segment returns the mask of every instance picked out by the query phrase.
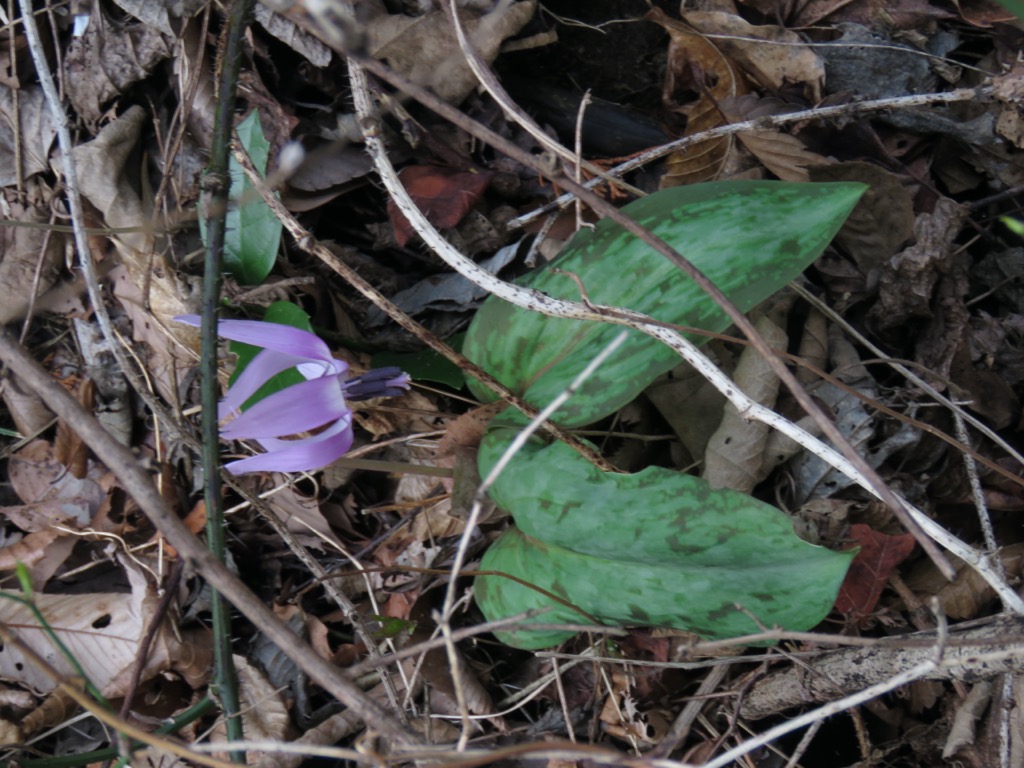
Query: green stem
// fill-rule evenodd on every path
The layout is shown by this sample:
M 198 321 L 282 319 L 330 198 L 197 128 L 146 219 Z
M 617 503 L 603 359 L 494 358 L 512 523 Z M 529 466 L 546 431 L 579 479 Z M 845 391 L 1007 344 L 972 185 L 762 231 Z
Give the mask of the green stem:
M 217 317 L 222 281 L 222 257 L 228 196 L 230 188 L 229 154 L 234 122 L 235 97 L 243 49 L 243 38 L 253 6 L 253 0 L 232 0 L 229 14 L 218 82 L 218 96 L 210 160 L 202 183 L 207 201 L 207 238 L 205 260 L 201 339 L 201 386 L 204 489 L 207 517 L 208 548 L 222 562 L 225 557 L 224 517 L 219 478 L 219 426 L 217 416 L 218 386 Z M 232 741 L 243 739 L 237 677 L 232 661 L 230 608 L 217 591 L 213 589 L 212 604 L 215 666 L 214 687 L 226 717 L 226 737 Z M 234 762 L 245 763 L 245 754 L 237 751 L 230 755 Z

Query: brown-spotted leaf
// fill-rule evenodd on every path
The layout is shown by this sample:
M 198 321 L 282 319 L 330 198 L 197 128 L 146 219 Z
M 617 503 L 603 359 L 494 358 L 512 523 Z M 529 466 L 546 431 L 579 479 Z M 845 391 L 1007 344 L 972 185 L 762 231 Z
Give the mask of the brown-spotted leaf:
M 910 533 L 893 536 L 881 533 L 864 524 L 856 524 L 851 527 L 850 534 L 860 548 L 851 565 L 838 595 L 835 606 L 841 613 L 862 616 L 869 614 L 876 606 L 887 580 L 895 568 L 911 554 L 916 543 Z
M 698 100 L 678 109 L 688 117 L 685 135 L 693 135 L 722 125 L 726 120 L 717 106 L 722 100 L 742 95 L 747 90 L 741 74 L 730 59 L 710 40 L 683 22 L 672 19 L 659 9 L 654 7 L 645 17 L 666 29 L 671 38 L 663 94 L 664 101 L 669 104 L 676 103 L 679 93 L 688 91 L 700 94 Z M 721 171 L 732 144 L 732 137 L 718 137 L 686 148 L 669 156 L 667 163 L 667 171 L 661 182 L 661 188 L 687 185 L 715 179 Z
M 476 204 L 490 183 L 493 174 L 486 172 L 476 173 L 435 166 L 409 166 L 402 171 L 400 178 L 410 196 L 433 224 L 440 228 L 455 227 Z M 409 222 L 390 199 L 388 210 L 398 244 L 403 247 L 412 237 L 414 232 Z

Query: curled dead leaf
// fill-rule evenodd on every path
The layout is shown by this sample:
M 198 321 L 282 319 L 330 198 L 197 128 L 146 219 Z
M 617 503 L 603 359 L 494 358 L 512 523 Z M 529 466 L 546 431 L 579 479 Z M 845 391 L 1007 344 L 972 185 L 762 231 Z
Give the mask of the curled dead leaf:
M 675 103 L 682 92 L 695 92 L 700 95 L 696 101 L 677 109 L 687 117 L 685 136 L 709 130 L 725 123 L 725 119 L 717 105 L 724 99 L 737 97 L 747 91 L 742 76 L 734 64 L 714 43 L 684 22 L 673 20 L 658 8 L 653 8 L 644 18 L 659 24 L 670 34 L 669 59 L 663 91 L 663 100 L 668 104 Z M 667 161 L 667 171 L 660 184 L 662 189 L 716 179 L 720 173 L 732 144 L 732 137 L 717 137 L 686 148 L 670 156 Z

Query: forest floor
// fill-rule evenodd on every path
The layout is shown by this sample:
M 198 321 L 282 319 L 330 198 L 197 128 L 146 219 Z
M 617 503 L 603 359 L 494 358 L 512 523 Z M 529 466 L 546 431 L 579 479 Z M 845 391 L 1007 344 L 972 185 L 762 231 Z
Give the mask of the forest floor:
M 411 390 L 347 404 L 295 430 L 269 426 L 323 406 L 294 394 L 266 412 L 263 439 L 352 422 L 353 448 L 322 470 L 221 475 L 227 571 L 197 549 L 206 536 L 198 332 L 175 317 L 199 315 L 214 184 L 202 174 L 211 156 L 229 20 L 226 4 L 99 0 L 35 5 L 38 36 L 29 35 L 13 2 L 4 7 L 0 61 L 0 357 L 3 361 L 0 462 L 0 764 L 30 766 L 224 764 L 223 680 L 210 677 L 218 641 L 234 658 L 248 763 L 270 766 L 400 763 L 694 766 L 1024 766 L 1024 603 L 1018 594 L 1024 562 L 1024 245 L 1024 75 L 1022 22 L 989 0 L 708 0 L 679 4 L 639 0 L 458 2 L 476 54 L 459 43 L 447 0 L 357 0 L 354 17 L 328 3 L 260 4 L 242 41 L 221 317 L 284 323 L 314 330 L 351 376 L 394 365 L 411 375 Z M 836 552 L 857 549 L 842 584 L 783 587 L 768 599 L 794 602 L 829 588 L 827 617 L 804 633 L 769 627 L 740 641 L 654 626 L 586 633 L 541 651 L 517 649 L 489 631 L 472 587 L 485 550 L 513 524 L 506 511 L 480 501 L 476 451 L 493 407 L 483 406 L 457 351 L 497 349 L 520 325 L 466 330 L 494 285 L 474 285 L 451 268 L 459 254 L 509 282 L 552 259 L 578 228 L 593 228 L 602 199 L 620 206 L 641 195 L 724 180 L 863 183 L 867 191 L 831 243 L 801 277 L 753 314 L 813 401 L 877 476 L 872 480 L 808 450 L 821 432 L 774 370 L 733 326 L 702 351 L 760 404 L 814 434 L 784 449 L 693 368 L 681 363 L 583 434 L 616 470 L 672 469 L 748 495 L 787 514 L 799 538 Z M 600 592 L 630 578 L 613 555 L 634 510 L 608 506 L 600 531 L 608 565 L 593 577 Z M 771 206 L 758 214 L 737 205 L 707 237 L 752 231 L 789 242 Z M 641 268 L 619 253 L 594 299 L 624 295 Z M 593 205 L 552 204 L 573 182 L 611 174 Z M 505 358 L 484 366 L 522 395 L 531 361 Z M 729 549 L 751 601 L 773 580 Z M 643 607 L 695 597 L 669 576 Z M 230 635 L 217 639 L 214 586 L 232 605 Z M 221 383 L 255 351 L 223 346 Z M 255 442 L 221 440 L 226 462 L 261 453 Z M 877 496 L 882 488 L 908 502 L 923 529 Z M 515 480 L 542 495 L 539 476 Z

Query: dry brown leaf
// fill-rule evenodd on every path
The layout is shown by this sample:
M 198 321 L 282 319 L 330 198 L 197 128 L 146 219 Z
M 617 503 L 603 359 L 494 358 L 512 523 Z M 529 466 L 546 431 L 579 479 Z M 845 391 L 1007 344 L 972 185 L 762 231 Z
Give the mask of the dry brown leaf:
M 301 494 L 286 474 L 272 473 L 266 477 L 249 476 L 241 479 L 244 484 L 253 484 L 253 489 L 259 492 L 282 485 L 286 487 L 265 499 L 272 511 L 291 533 L 297 534 L 297 538 L 308 546 L 323 550 L 331 545 L 343 549 L 343 546 L 320 511 L 318 497 Z
M 967 218 L 969 209 L 948 198 L 940 198 L 931 214 L 921 214 L 914 225 L 916 243 L 887 261 L 881 272 L 878 301 L 869 313 L 881 330 L 903 325 L 909 318 L 932 318 L 933 292 L 938 281 L 947 272 L 951 253 L 956 249 L 955 239 Z
M 459 416 L 447 425 L 445 434 L 438 443 L 436 453 L 438 457 L 446 456 L 454 452 L 459 448 L 475 448 L 479 445 L 487 425 L 495 414 L 496 415 L 505 405 L 499 402 L 474 408 Z
M 5 515 L 25 531 L 43 531 L 57 521 L 72 521 L 74 527 L 86 526 L 98 510 L 106 494 L 93 477 L 77 478 L 67 471 L 67 467 L 54 458 L 52 444 L 38 439 L 30 443 L 11 457 L 9 463 L 9 478 L 14 490 L 25 504 L 19 507 L 10 507 L 3 510 Z
M 47 171 L 49 150 L 56 135 L 56 128 L 45 102 L 41 86 L 33 86 L 19 89 L 16 101 L 11 87 L 0 84 L 0 187 L 13 186 L 19 178 L 25 179 L 35 174 Z M 17 157 L 14 127 L 16 118 L 20 129 L 20 176 L 15 161 Z
M 450 500 L 432 505 L 416 514 L 411 527 L 411 532 L 416 541 L 433 541 L 437 539 L 451 537 L 460 535 L 465 528 L 465 519 L 452 514 Z
M 205 0 L 176 0 L 172 4 L 162 0 L 114 0 L 115 4 L 126 13 L 144 23 L 148 26 L 153 27 L 170 37 L 175 36 L 180 28 L 182 20 L 186 20 L 200 11 L 206 4 Z
M 138 231 L 122 232 L 112 239 L 119 252 L 121 265 L 107 275 L 114 286 L 114 291 L 133 323 L 133 340 L 146 342 L 152 354 L 147 361 L 147 369 L 160 394 L 170 402 L 176 402 L 177 392 L 174 371 L 188 366 L 195 359 L 187 341 L 191 337 L 185 327 L 171 321 L 174 316 L 189 313 L 184 299 L 191 293 L 154 254 L 154 233 L 144 227 L 148 220 L 141 201 L 130 182 L 126 172 L 128 160 L 137 143 L 146 115 L 144 110 L 137 106 L 131 108 L 115 122 L 105 127 L 94 140 L 76 147 L 73 152 L 78 168 L 82 193 L 103 215 L 106 224 L 113 228 L 137 228 Z
M 692 463 L 704 455 L 708 442 L 721 420 L 721 412 L 725 399 L 717 389 L 687 363 L 679 366 L 650 386 L 644 393 L 669 424 L 688 455 L 680 457 L 676 464 L 680 466 Z M 717 364 L 722 367 L 720 359 Z
M 726 120 L 716 105 L 724 99 L 738 97 L 747 91 L 740 72 L 715 44 L 686 24 L 672 19 L 659 9 L 654 7 L 644 18 L 659 24 L 670 33 L 669 58 L 662 98 L 667 103 L 674 103 L 680 91 L 694 91 L 700 94 L 698 100 L 678 110 L 687 116 L 686 136 L 711 129 L 723 124 Z M 719 137 L 687 148 L 670 156 L 666 162 L 667 170 L 660 183 L 661 189 L 712 180 L 719 177 L 732 144 L 732 137 Z
M 23 384 L 16 377 L 12 377 L 7 380 L 3 389 L 3 401 L 14 422 L 15 426 L 19 433 L 25 436 L 34 436 L 48 427 L 56 419 L 54 415 L 43 402 L 36 392 L 25 389 Z
M 20 744 L 24 742 L 25 735 L 30 733 L 22 728 L 20 724 L 4 718 L 0 718 L 0 744 Z
M 21 723 L 23 733 L 27 735 L 34 734 L 43 729 L 56 726 L 68 719 L 78 709 L 78 705 L 66 692 L 59 690 L 54 690 L 40 705 L 25 716 Z
M 63 234 L 48 231 L 44 226 L 50 222 L 51 190 L 37 178 L 26 183 L 27 201 L 21 200 L 16 189 L 4 189 L 0 200 L 0 218 L 20 222 L 28 226 L 0 226 L 0 283 L 4 290 L 4 301 L 0 303 L 0 324 L 5 324 L 24 317 L 30 306 L 33 295 L 39 296 L 54 284 L 58 276 L 62 261 L 65 238 Z
M 807 46 L 798 34 L 782 27 L 771 25 L 754 26 L 734 14 L 709 11 L 690 11 L 683 14 L 683 20 L 703 35 L 715 35 L 714 44 L 729 57 L 753 80 L 768 91 L 776 92 L 788 85 L 804 84 L 808 101 L 815 103 L 820 100 L 825 74 L 824 62 L 814 49 Z
M 68 97 L 80 117 L 90 124 L 96 124 L 102 116 L 105 105 L 135 83 L 146 78 L 159 63 L 171 55 L 171 47 L 168 40 L 155 28 L 139 23 L 116 25 L 108 22 L 99 4 L 92 11 L 89 24 L 84 34 L 72 39 L 64 60 L 65 81 Z
M 141 638 L 153 614 L 157 598 L 137 589 L 132 594 L 102 593 L 68 595 L 35 593 L 35 604 L 53 630 L 77 661 L 90 681 L 107 697 L 121 696 L 126 692 L 135 664 Z M 19 639 L 45 658 L 62 676 L 73 677 L 79 673 L 54 645 L 28 607 L 12 600 L 0 600 L 0 620 L 10 627 L 17 627 L 16 634 Z M 37 691 L 51 691 L 55 683 L 13 644 L 7 643 L 0 651 L 0 678 L 19 683 Z M 177 664 L 183 655 L 192 656 L 168 629 L 162 629 L 153 644 L 143 674 L 144 681 Z
M 874 611 L 883 590 L 894 571 L 914 550 L 916 542 L 912 534 L 887 535 L 864 524 L 854 524 L 850 529 L 849 536 L 860 548 L 850 566 L 835 602 L 836 610 L 856 620 L 863 620 Z
M 396 14 L 379 16 L 370 21 L 365 30 L 367 49 L 370 54 L 387 62 L 395 70 L 418 83 L 431 86 L 444 100 L 459 104 L 479 83 L 460 50 L 455 33 L 444 12 L 437 9 L 418 17 L 410 17 Z M 504 40 L 518 33 L 533 16 L 536 5 L 535 0 L 526 0 L 511 5 L 499 4 L 498 10 L 485 16 L 476 17 L 464 10 L 461 16 L 468 35 L 480 56 L 489 63 L 495 59 Z
M 804 182 L 809 181 L 808 167 L 828 164 L 830 159 L 807 149 L 797 137 L 777 129 L 759 129 L 736 134 L 745 148 L 759 160 L 773 174 L 783 181 Z M 754 94 L 747 94 L 734 99 L 723 100 L 719 105 L 728 123 L 740 122 L 767 115 L 777 114 L 784 111 L 784 105 L 776 100 L 759 98 Z
M 977 617 L 995 598 L 995 593 L 974 569 L 961 563 L 957 564 L 957 576 L 952 582 L 948 582 L 929 561 L 921 561 L 903 578 L 907 585 L 919 596 L 933 595 L 938 598 L 942 612 L 954 620 L 965 620 Z M 1024 543 L 1018 543 L 1000 549 L 998 553 L 1007 577 L 1014 578 L 1024 570 Z
M 305 58 L 316 67 L 323 68 L 330 64 L 332 53 L 331 49 L 310 34 L 302 30 L 292 21 L 272 11 L 266 6 L 261 3 L 255 3 L 254 18 L 269 33 Z
M 201 54 L 206 46 L 203 24 L 192 21 L 186 27 L 177 41 L 177 47 L 172 63 L 178 100 L 189 105 L 186 116 L 187 131 L 183 147 L 187 149 L 192 141 L 200 150 L 199 154 L 205 154 L 211 146 L 217 101 L 216 97 L 214 63 L 211 56 Z M 187 180 L 191 177 L 195 186 L 182 192 L 185 199 L 195 199 L 198 195 L 198 175 L 206 159 L 195 157 L 193 172 L 189 173 L 183 168 L 177 168 L 177 175 Z M 186 161 L 180 150 L 172 162 L 179 164 Z
M 407 166 L 400 174 L 401 181 L 409 195 L 432 223 L 439 228 L 452 228 L 459 224 L 479 200 L 489 185 L 494 174 L 488 172 L 472 173 L 439 166 Z M 397 207 L 393 200 L 389 198 L 387 208 L 394 231 L 395 239 L 399 246 L 405 246 L 414 234 L 413 227 Z
M 294 735 L 291 721 L 280 691 L 275 688 L 261 671 L 241 655 L 233 655 L 233 662 L 238 678 L 238 689 L 243 730 L 247 739 L 259 741 L 290 741 Z M 215 743 L 228 740 L 223 718 L 213 727 L 210 740 Z M 247 758 L 246 763 L 254 763 L 259 753 L 251 753 Z M 222 754 L 221 759 L 228 759 L 227 754 Z
M 46 530 L 37 531 L 26 535 L 13 544 L 0 548 L 0 570 L 12 570 L 20 563 L 31 570 L 37 566 L 42 560 L 53 552 L 53 542 L 65 536 L 63 532 L 51 528 Z M 64 551 L 65 558 L 69 553 Z
M 728 488 L 749 493 L 767 474 L 763 469 L 765 450 L 769 427 L 761 422 L 745 419 L 731 403 L 726 403 L 720 426 L 711 437 L 704 456 L 704 478 L 712 488 Z M 746 347 L 740 357 L 733 376 L 736 386 L 755 402 L 770 408 L 775 404 L 780 380 L 763 357 L 754 347 Z M 755 321 L 755 327 L 770 347 L 775 350 L 785 351 L 788 340 L 784 328 L 787 306 L 783 306 L 778 314 L 764 315 Z
M 827 320 L 824 314 L 817 309 L 812 307 L 802 327 L 799 341 L 798 354 L 801 359 L 820 370 L 825 370 L 828 359 L 828 331 Z M 798 380 L 808 385 L 819 378 L 814 372 L 803 366 L 797 366 L 795 373 Z
M 651 745 L 653 736 L 646 717 L 637 708 L 629 676 L 617 671 L 611 675 L 612 690 L 606 697 L 599 717 L 604 731 L 614 737 L 636 745 Z
M 836 242 L 853 258 L 862 274 L 867 278 L 913 234 L 915 218 L 912 197 L 900 177 L 873 164 L 856 161 L 809 168 L 811 182 L 854 181 L 865 183 L 870 186 L 836 236 Z
M 974 744 L 977 724 L 992 700 L 995 690 L 992 681 L 983 680 L 973 685 L 966 699 L 958 702 L 955 715 L 943 748 L 942 756 L 946 760 L 950 760 L 961 748 Z

